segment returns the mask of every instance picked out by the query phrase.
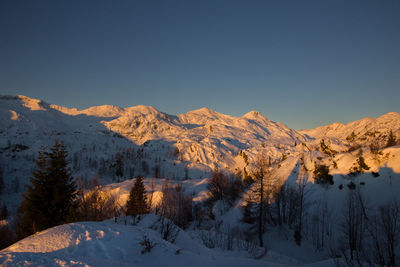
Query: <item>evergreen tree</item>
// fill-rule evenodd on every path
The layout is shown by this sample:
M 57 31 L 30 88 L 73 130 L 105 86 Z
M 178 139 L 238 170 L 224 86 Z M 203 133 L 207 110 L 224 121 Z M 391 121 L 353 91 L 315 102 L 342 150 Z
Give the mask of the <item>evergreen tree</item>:
M 116 167 L 116 171 L 115 173 L 117 177 L 121 178 L 123 175 L 123 161 L 120 153 L 118 152 L 116 156 L 116 161 L 115 163 Z
M 7 219 L 9 215 L 8 214 L 8 210 L 6 205 L 4 204 L 1 210 L 0 215 L 0 220 L 5 219 Z
M 141 176 L 137 177 L 134 185 L 131 190 L 128 201 L 127 202 L 127 207 L 126 214 L 131 216 L 135 216 L 139 214 L 144 214 L 149 212 L 149 208 L 147 202 L 147 198 L 145 194 L 145 190 L 143 182 L 143 178 Z
M 27 190 L 24 194 L 19 211 L 20 213 L 20 220 L 18 226 L 18 234 L 20 238 L 51 227 L 65 223 L 71 220 L 72 212 L 75 206 L 76 185 L 67 166 L 67 158 L 68 154 L 63 144 L 56 141 L 54 145 L 47 153 L 43 147 L 38 155 L 36 162 L 36 171 L 32 172 L 32 177 L 30 178 L 31 186 L 27 186 Z
M 2 194 L 2 191 L 3 193 L 5 187 L 4 184 L 3 175 L 3 171 L 0 165 L 0 194 Z
M 395 145 L 397 144 L 395 135 L 394 135 L 392 130 L 390 130 L 388 140 L 386 147 L 396 146 Z

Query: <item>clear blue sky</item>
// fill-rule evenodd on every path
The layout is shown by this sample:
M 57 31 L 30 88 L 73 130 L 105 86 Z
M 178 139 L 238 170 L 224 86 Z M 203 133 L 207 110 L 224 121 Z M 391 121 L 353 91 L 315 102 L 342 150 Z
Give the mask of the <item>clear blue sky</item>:
M 400 0 L 291 1 L 203 1 L 169 1 L 33 1 L 1 0 L 0 5 L 0 94 L 21 94 L 69 107 L 85 108 L 96 105 L 109 104 L 125 107 L 141 104 L 150 105 L 168 114 L 178 114 L 202 107 L 208 107 L 222 113 L 240 116 L 251 110 L 257 110 L 272 120 L 282 122 L 295 129 L 308 128 L 337 121 L 346 122 L 368 116 L 375 117 L 390 111 L 400 112 Z

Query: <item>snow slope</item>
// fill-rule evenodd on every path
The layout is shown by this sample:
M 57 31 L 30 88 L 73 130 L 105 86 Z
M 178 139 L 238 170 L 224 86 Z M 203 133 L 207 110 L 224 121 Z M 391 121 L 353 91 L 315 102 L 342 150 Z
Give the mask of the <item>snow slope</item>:
M 161 266 L 233 266 L 290 266 L 283 264 L 275 263 L 243 257 L 233 252 L 228 254 L 206 248 L 196 240 L 187 235 L 184 231 L 180 231 L 174 244 L 160 238 L 160 234 L 156 231 L 148 228 L 154 221 L 154 216 L 150 215 L 137 225 L 126 225 L 112 221 L 96 222 L 82 222 L 63 225 L 51 228 L 24 239 L 1 251 L 0 252 L 0 266 L 7 266 Z M 141 244 L 146 237 L 154 247 L 148 252 L 143 252 L 145 246 Z
M 323 138 L 330 138 L 335 139 L 347 144 L 356 143 L 363 146 L 370 146 L 374 140 L 379 145 L 383 146 L 391 129 L 398 138 L 400 135 L 400 114 L 396 112 L 389 112 L 377 118 L 366 118 L 345 124 L 339 123 L 334 123 L 329 125 L 318 127 L 314 129 L 304 130 L 299 131 L 299 132 L 312 138 L 320 139 Z
M 132 177 L 137 175 L 160 176 L 171 178 L 202 178 L 216 168 L 233 172 L 247 165 L 239 152 L 247 151 L 250 161 L 256 153 L 252 150 L 265 150 L 273 159 L 278 159 L 284 150 L 291 150 L 294 143 L 305 142 L 307 138 L 282 124 L 271 121 L 257 112 L 252 111 L 241 117 L 232 117 L 204 108 L 176 116 L 163 113 L 150 106 L 138 106 L 123 108 L 107 105 L 80 110 L 48 104 L 43 101 L 23 96 L 0 96 L 0 154 L 2 158 L 5 176 L 9 183 L 13 179 L 29 176 L 33 164 L 32 160 L 41 146 L 51 147 L 55 139 L 63 141 L 66 145 L 74 164 L 73 171 L 75 176 L 99 176 L 107 182 L 116 174 L 102 170 L 115 163 L 116 154 L 120 153 L 124 162 L 124 177 Z M 28 181 L 25 177 L 19 182 L 21 186 Z M 154 170 L 157 166 L 160 175 L 155 175 Z M 25 166 L 25 170 L 19 170 L 19 166 Z M 130 155 L 125 155 L 128 148 Z M 18 160 L 18 165 L 12 164 Z

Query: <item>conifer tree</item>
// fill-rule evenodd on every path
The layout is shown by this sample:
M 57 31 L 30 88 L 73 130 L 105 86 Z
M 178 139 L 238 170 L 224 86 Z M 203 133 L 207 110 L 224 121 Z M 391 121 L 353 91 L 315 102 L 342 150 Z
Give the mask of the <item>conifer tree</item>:
M 6 205 L 4 204 L 1 210 L 0 215 L 0 220 L 5 219 L 7 219 L 9 215 L 8 214 L 8 210 Z
M 130 192 L 129 198 L 127 202 L 127 207 L 126 214 L 131 216 L 135 216 L 139 214 L 144 214 L 149 212 L 149 206 L 148 208 L 147 198 L 145 194 L 145 188 L 143 183 L 143 179 L 140 175 L 136 179 L 135 183 Z
M 392 130 L 390 130 L 388 140 L 386 147 L 388 147 L 395 146 L 397 142 L 396 143 L 396 138 Z
M 0 193 L 1 195 L 4 190 L 4 189 L 5 185 L 4 187 L 3 172 L 1 166 L 0 167 Z
M 67 158 L 68 154 L 63 144 L 56 141 L 54 145 L 50 150 L 50 152 L 46 152 L 44 148 L 40 149 L 36 163 L 36 171 L 32 172 L 32 176 L 30 179 L 31 185 L 27 186 L 27 190 L 24 194 L 19 211 L 20 213 L 20 220 L 18 226 L 18 234 L 20 239 L 26 236 L 45 229 L 68 222 L 71 218 L 72 212 L 75 206 L 76 185 L 71 176 L 67 164 Z

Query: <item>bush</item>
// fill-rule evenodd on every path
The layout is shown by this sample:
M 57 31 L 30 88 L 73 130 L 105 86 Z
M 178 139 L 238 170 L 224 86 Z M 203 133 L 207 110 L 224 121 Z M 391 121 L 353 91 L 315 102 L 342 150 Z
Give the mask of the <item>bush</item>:
M 362 155 L 362 151 L 360 151 L 359 155 L 355 163 L 353 163 L 353 167 L 350 168 L 350 174 L 351 176 L 355 176 L 360 174 L 367 170 L 371 169 L 370 168 L 365 162 L 365 160 L 363 156 Z
M 207 186 L 209 193 L 211 202 L 214 202 L 220 200 L 227 201 L 231 206 L 235 200 L 239 197 L 243 190 L 243 183 L 240 178 L 235 176 L 231 177 L 226 176 L 225 174 L 217 170 L 212 173 L 211 179 Z
M 354 190 L 356 187 L 355 183 L 351 182 L 348 184 L 347 183 L 348 188 L 352 190 Z
M 319 164 L 315 163 L 315 168 L 313 173 L 314 175 L 314 181 L 318 184 L 329 184 L 334 185 L 333 176 L 329 174 L 329 167 L 323 164 L 317 165 Z
M 375 178 L 380 176 L 379 172 L 373 172 L 371 173 L 374 178 L 375 176 Z
M 155 245 L 154 243 L 150 241 L 146 235 L 145 236 L 144 234 L 143 239 L 140 243 L 141 246 L 143 246 L 143 248 L 141 252 L 141 254 L 144 254 L 150 252 L 151 250 Z
M 102 187 L 99 185 L 90 190 L 81 189 L 78 197 L 79 203 L 78 207 L 76 211 L 76 219 L 86 221 L 102 221 L 106 219 L 109 219 L 117 215 L 119 208 L 114 197 L 110 193 L 102 191 Z
M 162 191 L 163 194 L 162 199 L 158 207 L 156 212 L 163 217 L 167 218 L 180 227 L 185 228 L 188 224 L 193 219 L 192 208 L 192 194 L 186 194 L 184 189 L 180 183 L 175 186 L 171 185 L 167 179 L 163 186 Z

